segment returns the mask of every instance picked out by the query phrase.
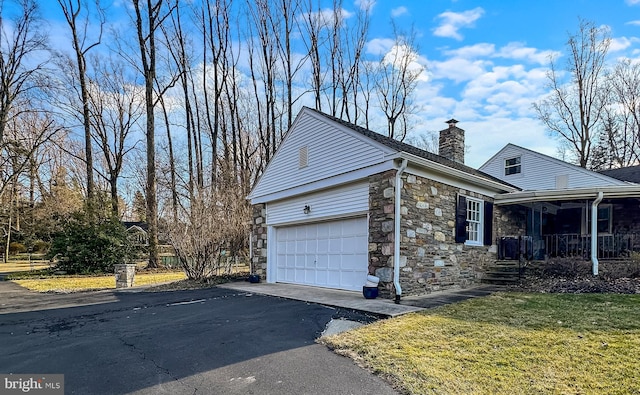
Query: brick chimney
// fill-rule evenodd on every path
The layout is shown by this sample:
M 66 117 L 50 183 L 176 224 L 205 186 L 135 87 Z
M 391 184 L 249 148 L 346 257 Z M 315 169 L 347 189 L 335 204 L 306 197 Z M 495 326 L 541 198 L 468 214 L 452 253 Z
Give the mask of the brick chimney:
M 453 118 L 446 122 L 449 127 L 439 132 L 439 155 L 451 160 L 464 164 L 464 149 L 465 151 L 464 135 L 465 131 L 457 126 L 458 121 Z

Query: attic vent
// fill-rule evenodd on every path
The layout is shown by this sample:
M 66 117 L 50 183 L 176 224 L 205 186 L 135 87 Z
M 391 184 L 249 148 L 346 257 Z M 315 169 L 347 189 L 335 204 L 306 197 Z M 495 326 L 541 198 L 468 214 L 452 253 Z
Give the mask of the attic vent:
M 299 168 L 304 168 L 308 166 L 308 151 L 307 146 L 304 146 L 299 148 Z

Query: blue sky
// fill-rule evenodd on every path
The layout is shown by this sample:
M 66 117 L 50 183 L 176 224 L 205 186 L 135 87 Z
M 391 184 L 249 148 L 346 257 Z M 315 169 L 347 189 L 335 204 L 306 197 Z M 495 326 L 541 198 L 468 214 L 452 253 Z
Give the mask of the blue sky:
M 473 0 L 444 0 L 386 1 L 378 0 L 374 5 L 371 39 L 389 37 L 390 19 L 394 18 L 398 26 L 408 28 L 413 25 L 417 34 L 419 60 L 427 69 L 427 79 L 419 84 L 416 97 L 421 107 L 420 123 L 415 130 L 437 131 L 445 127 L 445 121 L 453 117 L 459 121 L 458 126 L 466 130 L 466 142 L 469 147 L 466 159 L 467 164 L 477 168 L 508 142 L 527 147 L 557 157 L 557 141 L 548 134 L 531 108 L 531 103 L 540 99 L 547 91 L 545 87 L 549 56 L 560 56 L 557 64 L 562 64 L 568 34 L 577 32 L 580 18 L 610 27 L 613 40 L 610 51 L 611 62 L 623 57 L 640 59 L 640 0 L 539 0 L 535 1 Z
M 640 0 L 482 0 L 342 0 L 347 17 L 365 2 L 374 3 L 367 51 L 378 56 L 392 48 L 391 19 L 400 29 L 408 30 L 413 26 L 416 36 L 417 62 L 426 69 L 417 87 L 415 99 L 418 108 L 413 135 L 441 130 L 446 126 L 445 121 L 453 117 L 459 121 L 458 126 L 466 130 L 467 164 L 474 167 L 480 166 L 508 142 L 557 157 L 557 140 L 548 134 L 532 109 L 532 103 L 542 98 L 546 92 L 548 61 L 550 56 L 558 56 L 558 64 L 562 64 L 568 34 L 578 31 L 580 18 L 609 27 L 613 39 L 610 51 L 611 63 L 620 58 L 640 59 Z M 43 1 L 44 14 L 52 20 L 52 41 L 60 43 L 69 39 L 55 1 Z M 111 11 L 130 7 L 129 2 L 120 0 L 111 3 Z M 372 129 L 385 133 L 384 122 L 374 123 Z M 122 12 L 123 19 L 116 23 L 131 23 Z

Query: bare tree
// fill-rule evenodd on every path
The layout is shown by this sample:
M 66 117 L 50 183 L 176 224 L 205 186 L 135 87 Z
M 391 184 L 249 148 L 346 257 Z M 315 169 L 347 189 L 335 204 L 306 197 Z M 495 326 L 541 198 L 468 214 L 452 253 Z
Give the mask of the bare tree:
M 144 100 L 143 92 L 136 86 L 129 83 L 126 77 L 127 72 L 123 64 L 115 60 L 96 56 L 93 61 L 95 76 L 87 90 L 89 101 L 90 120 L 95 133 L 94 139 L 100 150 L 105 169 L 98 172 L 109 184 L 111 199 L 111 205 L 112 213 L 117 217 L 119 216 L 118 183 L 126 155 L 135 148 L 135 143 L 130 142 L 130 137 L 139 127 L 138 123 L 144 114 L 143 108 Z
M 164 93 L 155 91 L 157 80 L 157 55 L 156 34 L 163 23 L 177 5 L 172 3 L 167 11 L 163 9 L 163 0 L 147 0 L 145 5 L 141 5 L 141 0 L 133 0 L 135 12 L 135 23 L 141 62 L 141 69 L 144 80 L 145 92 L 146 126 L 146 163 L 147 167 L 146 179 L 147 218 L 149 233 L 149 256 L 148 267 L 158 267 L 158 216 L 155 147 L 155 119 L 154 112 L 157 102 L 157 96 Z
M 90 20 L 89 7 L 85 1 L 79 0 L 57 0 L 63 12 L 72 34 L 72 46 L 75 53 L 82 104 L 82 115 L 85 145 L 85 155 L 87 178 L 87 200 L 89 205 L 91 205 L 94 190 L 92 141 L 89 108 L 89 101 L 87 83 L 87 69 L 86 56 L 89 51 L 100 44 L 102 36 L 102 28 L 104 24 L 104 14 L 100 4 L 100 0 L 96 0 L 93 15 L 98 17 L 98 29 L 89 29 Z M 89 39 L 88 30 L 97 31 L 95 39 Z
M 604 76 L 606 63 L 606 57 L 611 41 L 608 29 L 601 27 L 597 27 L 591 22 L 581 20 L 578 33 L 569 36 L 567 47 L 569 54 L 564 70 L 567 74 L 568 81 L 563 79 L 564 73 L 558 69 L 555 60 L 551 58 L 550 69 L 547 74 L 550 92 L 548 97 L 538 102 L 534 103 L 533 107 L 539 118 L 552 133 L 569 142 L 580 166 L 586 168 L 589 164 L 592 145 L 607 102 Z
M 609 77 L 610 97 L 611 104 L 607 108 L 607 114 L 606 119 L 611 121 L 604 124 L 610 124 L 609 134 L 613 133 L 618 139 L 618 144 L 608 146 L 607 151 L 611 152 L 614 158 L 613 167 L 623 167 L 640 163 L 640 64 L 632 62 L 627 59 L 618 62 Z
M 382 57 L 377 70 L 375 87 L 379 105 L 386 117 L 388 126 L 388 137 L 403 141 L 409 130 L 408 117 L 415 109 L 413 105 L 412 96 L 416 88 L 418 79 L 424 68 L 416 62 L 417 58 L 417 49 L 415 43 L 415 35 L 412 31 L 409 35 L 405 35 L 398 31 L 393 23 L 394 37 L 394 45 L 389 52 Z
M 40 74 L 48 60 L 39 62 L 37 56 L 47 50 L 47 38 L 42 27 L 42 20 L 40 19 L 38 5 L 35 0 L 18 0 L 16 5 L 19 13 L 15 19 L 6 18 L 6 14 L 12 9 L 11 5 L 5 9 L 5 1 L 0 2 L 0 148 L 4 143 L 5 130 L 11 116 L 18 116 L 21 111 L 13 111 L 15 102 L 33 90 L 44 85 Z M 6 25 L 7 20 L 11 21 L 10 26 Z

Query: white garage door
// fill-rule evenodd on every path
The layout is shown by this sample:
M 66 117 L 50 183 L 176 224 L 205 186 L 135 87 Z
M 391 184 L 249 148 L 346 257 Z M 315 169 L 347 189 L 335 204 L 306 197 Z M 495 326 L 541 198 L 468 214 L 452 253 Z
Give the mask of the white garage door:
M 348 290 L 361 290 L 366 280 L 368 269 L 368 222 L 366 217 L 283 227 L 276 228 L 276 264 L 277 268 L 276 281 L 280 282 L 301 284 Z

